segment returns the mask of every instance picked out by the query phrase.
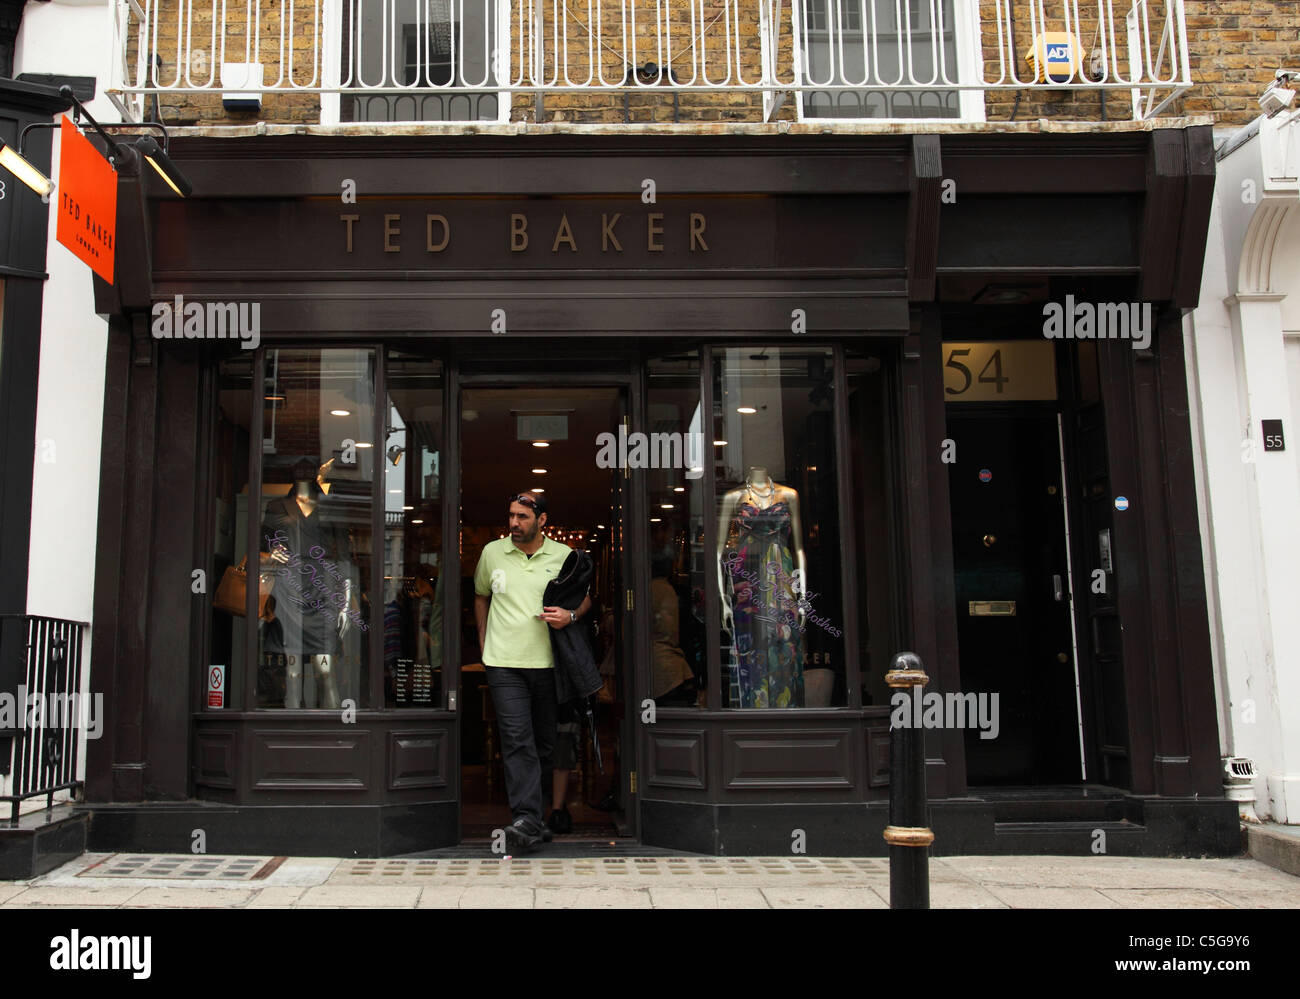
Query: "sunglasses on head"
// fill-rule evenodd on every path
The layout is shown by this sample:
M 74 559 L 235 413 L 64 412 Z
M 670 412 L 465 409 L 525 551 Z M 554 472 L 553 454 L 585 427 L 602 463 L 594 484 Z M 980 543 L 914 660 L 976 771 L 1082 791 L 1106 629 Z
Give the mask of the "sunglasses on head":
M 537 505 L 535 498 L 525 493 L 511 495 L 507 501 L 512 503 L 516 502 L 529 507 L 535 510 Z

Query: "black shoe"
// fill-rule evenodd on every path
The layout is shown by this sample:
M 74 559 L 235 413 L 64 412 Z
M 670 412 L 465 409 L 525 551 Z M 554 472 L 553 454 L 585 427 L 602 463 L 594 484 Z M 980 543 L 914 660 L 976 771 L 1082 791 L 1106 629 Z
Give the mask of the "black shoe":
M 528 819 L 520 818 L 504 829 L 507 851 L 510 855 L 531 853 L 536 851 L 544 840 L 542 834 L 530 831 Z
M 553 809 L 547 823 L 548 829 L 556 835 L 563 835 L 571 833 L 573 828 L 573 821 L 567 808 Z

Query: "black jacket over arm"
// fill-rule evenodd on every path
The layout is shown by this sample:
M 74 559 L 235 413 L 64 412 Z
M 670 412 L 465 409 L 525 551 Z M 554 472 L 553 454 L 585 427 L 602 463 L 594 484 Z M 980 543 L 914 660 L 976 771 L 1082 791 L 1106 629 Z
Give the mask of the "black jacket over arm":
M 590 696 L 600 688 L 602 683 L 595 659 L 590 625 L 592 618 L 589 614 L 586 619 L 560 629 L 550 629 L 550 638 L 554 655 L 557 700 L 560 704 Z M 588 552 L 575 549 L 568 556 L 558 576 L 547 584 L 543 599 L 545 606 L 557 606 L 575 612 L 585 599 L 594 574 L 593 562 Z

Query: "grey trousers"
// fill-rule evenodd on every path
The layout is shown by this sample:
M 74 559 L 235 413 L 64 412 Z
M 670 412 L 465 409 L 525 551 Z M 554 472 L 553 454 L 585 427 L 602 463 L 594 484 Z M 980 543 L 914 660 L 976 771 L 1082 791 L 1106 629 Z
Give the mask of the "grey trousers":
M 532 833 L 541 830 L 545 806 L 551 795 L 557 708 L 553 668 L 529 669 L 485 665 L 486 676 L 492 694 L 505 773 L 506 792 L 514 821 L 524 817 Z

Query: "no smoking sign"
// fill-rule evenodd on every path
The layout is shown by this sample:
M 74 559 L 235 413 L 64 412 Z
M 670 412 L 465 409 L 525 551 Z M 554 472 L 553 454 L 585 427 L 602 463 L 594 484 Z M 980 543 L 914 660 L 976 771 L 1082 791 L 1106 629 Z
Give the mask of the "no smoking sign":
M 222 665 L 213 665 L 209 669 L 207 691 L 207 707 L 212 708 L 224 708 L 226 676 L 226 667 Z

